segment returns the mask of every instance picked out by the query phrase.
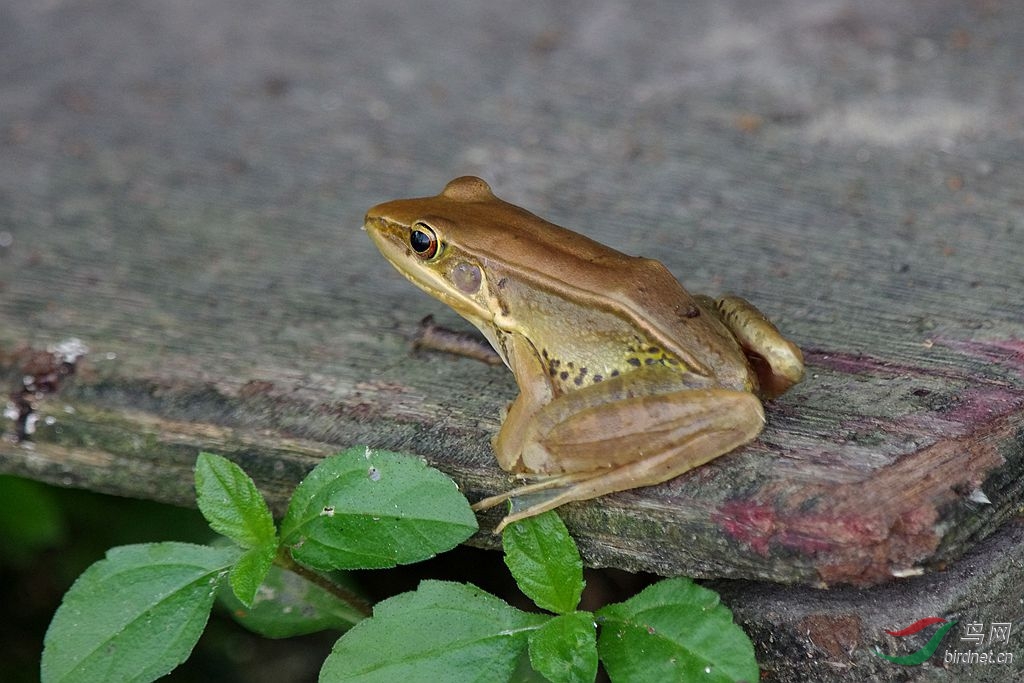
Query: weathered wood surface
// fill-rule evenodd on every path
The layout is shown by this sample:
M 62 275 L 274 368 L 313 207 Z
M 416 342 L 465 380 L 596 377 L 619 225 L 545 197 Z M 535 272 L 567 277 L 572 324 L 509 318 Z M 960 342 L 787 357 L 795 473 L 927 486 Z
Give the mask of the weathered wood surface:
M 630 253 L 659 257 L 694 291 L 748 296 L 806 351 L 808 380 L 769 406 L 767 429 L 755 443 L 671 483 L 563 508 L 589 563 L 660 572 L 816 584 L 869 584 L 942 566 L 1021 510 L 1024 460 L 1024 94 L 1020 72 L 1024 16 L 998 5 L 964 8 L 958 3 L 663 3 L 640 10 L 559 1 L 520 8 L 455 2 L 415 10 L 390 2 L 302 3 L 302 7 L 220 0 L 196 9 L 176 3 L 7 3 L 0 26 L 0 361 L 15 416 L 35 410 L 32 440 L 15 444 L 18 419 L 5 421 L 0 470 L 72 486 L 181 503 L 192 500 L 190 469 L 198 449 L 219 451 L 243 463 L 277 505 L 320 456 L 360 443 L 418 453 L 454 476 L 472 499 L 511 485 L 491 457 L 488 439 L 516 388 L 508 371 L 463 359 L 408 352 L 418 321 L 429 312 L 456 328 L 459 320 L 394 273 L 359 229 L 364 210 L 382 199 L 436 193 L 452 176 L 471 172 L 487 178 L 500 196 Z M 50 393 L 39 392 L 54 361 L 44 350 L 73 337 L 90 350 Z
M 845 586 L 823 591 L 803 586 L 780 587 L 775 584 L 728 581 L 711 583 L 733 610 L 735 618 L 754 641 L 763 681 L 783 682 L 910 681 L 917 683 L 940 681 L 982 681 L 1009 683 L 1021 680 L 1024 669 L 1024 642 L 1019 627 L 1024 620 L 1024 525 L 1019 518 L 1001 527 L 945 570 L 864 590 Z M 942 641 L 935 655 L 923 666 L 900 666 L 874 655 L 874 649 L 895 656 L 906 655 L 924 646 L 938 628 L 927 629 L 911 637 L 890 637 L 885 631 L 899 630 L 927 616 L 939 616 L 959 622 Z M 960 653 L 973 651 L 1012 656 L 1011 662 L 1003 655 L 1001 663 L 973 664 L 945 662 L 947 651 Z M 1008 642 L 990 642 L 990 628 L 993 623 L 1013 624 Z M 969 623 L 982 626 L 984 643 L 961 640 Z

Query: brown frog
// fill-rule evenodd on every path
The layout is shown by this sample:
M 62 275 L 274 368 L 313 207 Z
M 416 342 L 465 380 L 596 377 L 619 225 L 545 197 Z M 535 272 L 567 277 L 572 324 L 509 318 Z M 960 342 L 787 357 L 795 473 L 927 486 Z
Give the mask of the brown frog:
M 384 256 L 411 282 L 451 307 L 480 330 L 513 373 L 521 391 L 509 409 L 493 444 L 498 462 L 507 471 L 539 477 L 538 481 L 476 503 L 474 509 L 485 509 L 506 500 L 525 497 L 526 507 L 506 516 L 499 527 L 569 502 L 666 481 L 755 439 L 765 423 L 761 399 L 774 397 L 803 379 L 803 355 L 753 306 L 739 297 L 712 298 L 688 293 L 660 262 L 621 253 L 497 198 L 482 179 L 462 176 L 450 182 L 438 196 L 381 203 L 367 213 L 364 227 Z

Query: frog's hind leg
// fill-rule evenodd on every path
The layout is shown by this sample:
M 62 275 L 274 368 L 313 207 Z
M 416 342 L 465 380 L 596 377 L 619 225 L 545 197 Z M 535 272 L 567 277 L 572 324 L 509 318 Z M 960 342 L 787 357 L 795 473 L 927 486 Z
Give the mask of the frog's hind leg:
M 481 501 L 473 508 L 485 509 L 510 498 L 526 497 L 547 492 L 541 499 L 505 517 L 495 531 L 499 532 L 509 523 L 544 512 L 569 502 L 590 499 L 614 492 L 664 482 L 699 466 L 753 439 L 763 427 L 764 415 L 760 401 L 750 393 L 720 389 L 684 391 L 655 396 L 638 397 L 623 403 L 593 407 L 568 416 L 539 435 L 538 445 L 571 471 Z M 612 462 L 609 466 L 588 470 L 582 466 L 587 462 Z M 629 426 L 618 420 L 626 409 L 633 417 Z

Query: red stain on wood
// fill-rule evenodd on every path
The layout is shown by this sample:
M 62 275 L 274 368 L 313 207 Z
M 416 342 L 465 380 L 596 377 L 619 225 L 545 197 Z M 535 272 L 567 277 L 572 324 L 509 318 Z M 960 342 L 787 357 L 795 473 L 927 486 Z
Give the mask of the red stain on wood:
M 1024 378 L 1024 340 L 1010 338 L 1012 339 L 978 341 L 972 340 L 954 340 L 940 339 L 938 343 L 961 353 L 1014 369 L 1020 376 Z
M 761 555 L 768 555 L 769 543 L 774 537 L 776 529 L 776 511 L 769 505 L 745 501 L 732 501 L 725 504 L 718 513 L 714 516 L 715 522 L 723 528 L 727 534 L 739 542 L 746 544 Z
M 1024 408 L 1024 395 L 1008 388 L 989 384 L 981 384 L 967 390 L 959 396 L 957 402 L 945 410 L 920 413 L 906 416 L 901 421 L 901 426 L 913 428 L 923 434 L 929 434 L 946 438 L 953 438 L 968 435 L 986 423 Z
M 874 584 L 927 567 L 955 523 L 982 525 L 976 513 L 979 503 L 970 499 L 972 492 L 1000 492 L 1024 470 L 1021 442 L 1024 437 L 1024 389 L 1002 375 L 969 378 L 969 365 L 944 367 L 933 373 L 860 354 L 836 354 L 812 349 L 805 354 L 811 364 L 847 374 L 900 377 L 947 377 L 958 381 L 939 409 L 914 408 L 888 422 L 868 417 L 850 427 L 862 431 L 876 431 L 923 444 L 912 452 L 893 452 L 890 462 L 873 468 L 858 468 L 855 461 L 845 471 L 845 478 L 830 482 L 781 477 L 765 482 L 747 498 L 731 500 L 721 505 L 712 518 L 726 536 L 760 557 L 810 563 L 824 583 Z M 991 342 L 935 342 L 1024 375 L 1024 341 L 1014 339 Z M 813 458 L 817 463 L 843 463 L 843 441 L 837 441 L 837 453 L 819 453 Z M 983 516 L 1008 517 L 1014 505 L 990 508 Z M 926 389 L 915 396 L 928 397 L 932 392 Z

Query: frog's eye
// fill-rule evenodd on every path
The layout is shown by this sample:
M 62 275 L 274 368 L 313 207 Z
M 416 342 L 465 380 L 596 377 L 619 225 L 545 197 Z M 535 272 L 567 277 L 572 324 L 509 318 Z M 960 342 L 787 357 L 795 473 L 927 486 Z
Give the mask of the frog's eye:
M 425 223 L 418 222 L 413 225 L 410 233 L 409 242 L 412 249 L 422 260 L 429 260 L 437 255 L 439 248 L 439 242 L 433 229 Z

